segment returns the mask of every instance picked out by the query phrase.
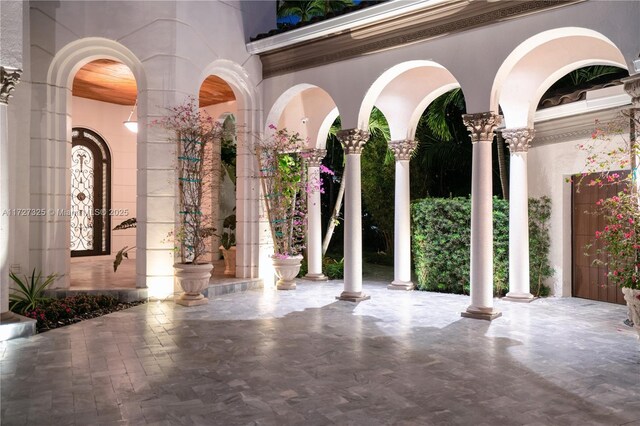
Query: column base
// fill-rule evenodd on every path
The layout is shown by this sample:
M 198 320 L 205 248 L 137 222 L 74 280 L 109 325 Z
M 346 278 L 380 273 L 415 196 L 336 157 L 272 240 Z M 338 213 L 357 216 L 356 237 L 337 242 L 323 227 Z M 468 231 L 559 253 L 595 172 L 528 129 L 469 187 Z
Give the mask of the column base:
M 0 323 L 5 324 L 9 323 L 20 322 L 20 317 L 12 312 L 11 311 L 7 311 L 0 314 Z
M 0 315 L 0 341 L 5 341 L 17 338 L 32 336 L 36 334 L 36 320 L 18 315 L 10 312 L 5 312 Z
M 493 308 L 480 308 L 469 306 L 466 311 L 461 313 L 461 316 L 465 318 L 479 319 L 491 321 L 502 316 L 501 312 L 497 311 Z
M 304 279 L 312 281 L 327 281 L 328 279 L 329 278 L 322 273 L 318 274 L 313 274 L 309 273 L 304 276 Z
M 358 303 L 359 302 L 370 299 L 370 295 L 366 295 L 362 292 L 359 292 L 355 293 L 351 292 L 343 291 L 340 296 L 336 296 L 336 300 L 346 301 Z
M 506 296 L 501 299 L 501 300 L 513 302 L 524 303 L 529 303 L 536 299 L 535 298 L 532 294 L 528 293 L 523 293 L 509 292 Z
M 405 281 L 393 280 L 387 287 L 387 289 L 392 290 L 398 290 L 411 291 L 415 289 L 415 285 L 413 282 L 409 281 Z

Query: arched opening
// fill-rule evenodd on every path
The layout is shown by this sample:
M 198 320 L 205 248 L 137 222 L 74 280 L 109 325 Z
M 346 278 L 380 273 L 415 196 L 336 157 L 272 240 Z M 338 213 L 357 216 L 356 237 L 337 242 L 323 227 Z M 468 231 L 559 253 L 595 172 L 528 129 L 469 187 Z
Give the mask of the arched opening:
M 230 85 L 223 79 L 215 75 L 209 75 L 199 88 L 199 103 L 201 110 L 205 111 L 209 116 L 217 120 L 223 131 L 221 139 L 212 145 L 208 146 L 213 152 L 208 153 L 212 159 L 211 165 L 213 169 L 210 182 L 205 183 L 211 187 L 206 194 L 204 213 L 209 215 L 216 231 L 208 243 L 211 259 L 215 266 L 213 276 L 236 276 L 236 204 L 236 181 L 237 147 L 236 118 L 238 111 L 238 106 L 234 92 Z M 219 259 L 225 258 L 224 268 Z
M 115 60 L 104 58 L 86 63 L 73 75 L 71 107 L 72 134 L 70 200 L 71 204 L 70 230 L 71 288 L 94 288 L 109 287 L 117 277 L 118 287 L 134 288 L 136 284 L 135 249 L 127 251 L 129 260 L 122 263 L 117 275 L 113 275 L 113 260 L 116 252 L 125 247 L 136 247 L 136 228 L 132 227 L 122 230 L 113 229 L 123 222 L 136 217 L 137 180 L 137 134 L 125 127 L 124 121 L 137 122 L 136 110 L 138 89 L 134 75 L 127 65 Z
M 323 194 L 315 192 L 308 195 L 307 234 L 307 248 L 306 252 L 308 268 L 306 277 L 313 280 L 327 279 L 323 273 L 323 251 L 327 251 L 330 240 L 334 242 L 340 240 L 333 235 L 336 221 L 340 219 L 340 212 L 344 190 L 342 178 L 343 159 L 342 148 L 335 137 L 340 128 L 339 112 L 331 95 L 321 88 L 308 84 L 299 84 L 286 91 L 273 104 L 266 120 L 265 134 L 269 135 L 277 129 L 285 129 L 290 133 L 298 133 L 302 138 L 307 140 L 307 149 L 316 151 L 323 166 L 333 170 L 333 175 L 321 173 L 319 164 L 308 170 L 313 179 L 322 179 Z M 329 164 L 338 157 L 341 159 L 334 164 Z M 342 256 L 336 255 L 338 262 Z M 268 270 L 266 273 L 272 275 Z
M 572 194 L 571 176 L 582 173 L 588 157 L 578 147 L 591 137 L 597 119 L 607 121 L 614 111 L 629 102 L 621 83 L 614 81 L 626 75 L 627 63 L 619 48 L 604 35 L 586 28 L 567 27 L 546 31 L 529 38 L 516 47 L 503 63 L 495 77 L 491 95 L 491 104 L 494 111 L 499 105 L 504 117 L 505 134 L 514 134 L 523 129 L 530 135 L 527 147 L 512 146 L 510 173 L 510 215 L 526 217 L 528 197 L 548 197 L 552 209 L 546 225 L 551 229 L 548 268 L 534 267 L 530 269 L 551 271 L 541 278 L 531 280 L 531 291 L 542 282 L 557 296 L 575 296 L 576 280 L 595 278 L 594 293 L 601 293 L 602 271 L 589 271 L 592 261 L 583 258 L 585 238 L 590 239 L 594 232 L 583 225 L 596 223 L 592 214 L 581 218 L 573 213 L 583 213 L 586 208 L 575 205 L 576 194 Z M 526 238 L 526 225 L 510 217 L 510 235 L 515 235 L 519 226 L 522 238 Z M 514 263 L 523 258 L 535 259 L 543 257 L 532 252 L 512 254 L 510 258 Z M 575 234 L 576 223 L 581 229 L 580 234 L 592 234 L 588 236 Z M 509 251 L 518 251 L 515 245 Z

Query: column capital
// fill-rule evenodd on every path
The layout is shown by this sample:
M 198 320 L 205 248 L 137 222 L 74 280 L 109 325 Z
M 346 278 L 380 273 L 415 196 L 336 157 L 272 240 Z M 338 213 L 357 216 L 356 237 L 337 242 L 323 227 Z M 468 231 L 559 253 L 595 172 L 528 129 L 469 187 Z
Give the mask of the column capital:
M 491 142 L 493 139 L 493 132 L 498 127 L 502 120 L 501 116 L 492 112 L 483 112 L 485 113 L 463 114 L 463 121 L 470 134 L 472 143 L 476 143 L 482 141 L 487 141 Z
M 311 149 L 303 153 L 303 157 L 309 167 L 319 167 L 327 152 L 325 149 Z
M 640 107 L 640 73 L 621 80 L 624 84 L 624 90 L 631 96 L 634 107 Z
M 369 138 L 370 134 L 367 130 L 355 129 L 347 129 L 338 131 L 337 136 L 343 147 L 345 155 L 354 154 L 360 154 L 364 146 L 367 142 Z
M 534 137 L 535 133 L 534 128 L 515 128 L 511 129 L 506 129 L 502 130 L 502 135 L 511 153 L 520 152 L 527 152 Z
M 15 68 L 0 66 L 0 103 L 8 104 L 9 99 L 12 95 L 11 93 L 15 89 L 15 85 L 19 82 L 22 71 L 23 70 Z
M 416 149 L 418 141 L 411 139 L 407 139 L 403 140 L 389 141 L 389 147 L 394 153 L 396 161 L 406 160 L 410 160 L 411 156 L 413 152 Z

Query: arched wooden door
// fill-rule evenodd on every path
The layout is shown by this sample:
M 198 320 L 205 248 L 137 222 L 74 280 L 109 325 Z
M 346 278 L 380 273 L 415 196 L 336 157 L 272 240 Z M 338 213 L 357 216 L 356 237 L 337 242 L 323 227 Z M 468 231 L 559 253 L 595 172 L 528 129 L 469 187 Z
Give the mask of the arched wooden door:
M 72 133 L 71 179 L 71 206 L 70 213 L 71 227 L 71 256 L 93 256 L 110 254 L 110 229 L 111 225 L 109 211 L 111 203 L 111 158 L 107 144 L 98 134 L 90 130 L 82 128 L 73 128 Z

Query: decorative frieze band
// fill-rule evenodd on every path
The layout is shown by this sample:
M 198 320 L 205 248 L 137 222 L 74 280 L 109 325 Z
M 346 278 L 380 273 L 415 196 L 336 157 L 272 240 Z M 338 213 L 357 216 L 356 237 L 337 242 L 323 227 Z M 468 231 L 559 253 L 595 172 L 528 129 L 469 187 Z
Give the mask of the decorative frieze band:
M 476 143 L 480 141 L 487 141 L 491 142 L 493 139 L 495 129 L 500 125 L 502 118 L 501 116 L 492 112 L 484 112 L 486 113 L 464 114 L 463 117 L 463 121 L 470 134 L 472 143 Z
M 412 139 L 407 139 L 405 140 L 398 140 L 389 142 L 389 147 L 394 153 L 396 161 L 406 160 L 410 160 L 412 153 L 416 149 L 417 145 L 417 141 Z
M 308 167 L 319 167 L 327 152 L 325 149 L 315 149 L 304 152 L 304 158 L 307 163 Z
M 347 129 L 338 131 L 337 136 L 343 147 L 344 152 L 346 155 L 353 154 L 360 154 L 364 146 L 367 142 L 369 138 L 370 134 L 368 131 L 359 129 Z
M 628 78 L 622 80 L 624 84 L 624 90 L 631 96 L 633 105 L 637 108 L 640 107 L 640 74 L 636 74 Z
M 502 135 L 511 153 L 520 152 L 527 152 L 534 137 L 535 133 L 534 129 L 530 128 L 516 128 L 512 129 L 505 129 L 502 131 Z
M 7 104 L 9 99 L 12 95 L 13 90 L 15 89 L 15 85 L 19 82 L 22 71 L 21 69 L 0 66 L 0 103 Z

